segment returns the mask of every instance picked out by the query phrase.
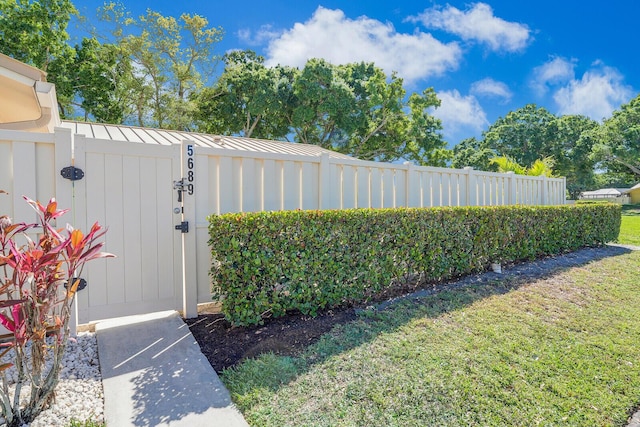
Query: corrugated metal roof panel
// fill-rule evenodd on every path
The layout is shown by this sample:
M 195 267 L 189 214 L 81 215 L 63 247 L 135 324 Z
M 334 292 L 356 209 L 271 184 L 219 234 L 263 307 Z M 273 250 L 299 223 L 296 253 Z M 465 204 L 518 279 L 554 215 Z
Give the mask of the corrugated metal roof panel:
M 91 123 L 68 121 L 63 121 L 61 126 L 71 129 L 73 133 L 82 134 L 89 138 L 108 139 L 129 142 L 166 145 L 177 144 L 184 140 L 190 140 L 199 146 L 235 150 L 313 156 L 317 156 L 327 152 L 332 158 L 351 159 L 354 158 L 313 145 L 231 136 L 221 136 L 187 132 L 118 125 L 108 125 L 97 123 Z
M 128 140 L 121 130 L 116 126 L 111 126 L 107 125 L 105 127 L 110 136 L 111 139 L 124 141 L 128 141 Z
M 143 140 L 135 133 L 133 129 L 129 128 L 119 127 L 118 128 L 123 134 L 126 137 L 125 141 L 132 142 L 143 143 Z
M 86 137 L 91 138 L 95 138 L 95 136 L 91 125 L 86 123 L 77 123 L 76 126 L 76 133 L 80 134 L 84 134 Z
M 154 129 L 140 129 L 142 130 L 148 135 L 150 135 L 158 144 L 165 145 L 172 145 L 173 143 L 167 136 L 168 133 L 164 131 L 157 131 Z
M 100 139 L 111 140 L 112 138 L 104 125 L 99 125 L 101 126 L 91 126 L 94 136 L 96 139 Z

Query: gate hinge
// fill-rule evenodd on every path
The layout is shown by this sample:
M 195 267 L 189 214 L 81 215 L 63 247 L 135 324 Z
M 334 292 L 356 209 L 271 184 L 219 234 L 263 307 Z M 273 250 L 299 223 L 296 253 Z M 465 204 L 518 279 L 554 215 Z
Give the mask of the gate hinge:
M 79 281 L 76 291 L 80 291 L 86 288 L 87 284 L 86 280 L 82 278 L 73 278 L 69 280 L 71 280 L 75 285 L 75 281 Z M 69 281 L 65 281 L 64 284 L 64 288 L 68 290 L 69 285 Z
M 69 167 L 64 167 L 61 171 L 61 176 L 72 181 L 79 180 L 83 178 L 84 176 L 84 171 L 79 168 L 77 168 L 73 166 L 67 166 Z
M 189 225 L 188 221 L 182 221 L 180 224 L 176 225 L 175 224 L 175 229 L 181 231 L 181 233 L 188 233 L 189 231 Z

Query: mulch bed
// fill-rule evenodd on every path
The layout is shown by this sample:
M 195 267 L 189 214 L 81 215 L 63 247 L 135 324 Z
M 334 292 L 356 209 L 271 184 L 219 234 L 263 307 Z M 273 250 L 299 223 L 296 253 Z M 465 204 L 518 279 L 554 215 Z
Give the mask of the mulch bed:
M 322 335 L 331 330 L 333 326 L 354 320 L 356 316 L 354 308 L 346 308 L 326 311 L 314 318 L 300 314 L 292 314 L 276 319 L 266 319 L 263 325 L 250 326 L 246 327 L 234 326 L 224 319 L 223 314 L 204 314 L 186 321 L 191 331 L 213 368 L 219 373 L 246 358 L 255 357 L 263 353 L 271 352 L 279 355 L 294 356 L 319 339 Z

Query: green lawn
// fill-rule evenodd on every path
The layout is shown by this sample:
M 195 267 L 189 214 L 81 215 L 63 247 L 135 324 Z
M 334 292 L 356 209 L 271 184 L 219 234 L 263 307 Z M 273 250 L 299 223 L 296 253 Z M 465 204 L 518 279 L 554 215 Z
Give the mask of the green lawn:
M 640 268 L 640 250 L 594 262 L 586 266 L 559 272 L 547 279 L 529 283 L 499 282 L 446 292 L 414 302 L 402 302 L 383 312 L 365 311 L 355 322 L 336 328 L 298 358 L 264 355 L 225 372 L 222 378 L 251 426 L 420 426 L 501 425 L 624 426 L 628 417 L 640 404 L 640 297 L 638 275 Z
M 618 242 L 625 244 L 637 245 L 640 246 L 640 205 L 628 205 L 623 207 L 621 228 Z

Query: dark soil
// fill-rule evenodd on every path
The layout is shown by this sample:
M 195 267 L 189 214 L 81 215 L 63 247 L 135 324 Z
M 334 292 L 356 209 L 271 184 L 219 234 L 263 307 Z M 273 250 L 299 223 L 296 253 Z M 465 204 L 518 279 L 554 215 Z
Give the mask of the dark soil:
M 277 319 L 265 319 L 264 324 L 246 327 L 233 326 L 220 314 L 204 314 L 186 321 L 200 348 L 215 370 L 219 373 L 246 358 L 256 357 L 260 354 L 271 352 L 279 355 L 294 356 L 315 342 L 325 333 L 330 331 L 335 325 L 346 323 L 355 319 L 358 308 L 349 307 L 326 311 L 314 318 L 309 316 L 294 313 Z M 468 276 L 458 280 L 437 284 L 426 284 L 408 283 L 400 288 L 408 294 L 404 296 L 385 295 L 386 301 L 375 305 L 377 309 L 383 309 L 400 299 L 418 299 L 444 290 L 501 280 L 506 280 L 525 283 L 529 280 L 547 277 L 560 270 L 580 265 L 609 256 L 619 255 L 632 249 L 621 245 L 584 249 L 571 253 L 530 262 L 503 266 L 503 275 L 490 272 Z M 416 286 L 421 288 L 415 292 Z
M 294 356 L 316 341 L 324 334 L 332 329 L 334 325 L 348 322 L 356 318 L 355 308 L 343 308 L 324 312 L 314 318 L 300 314 L 291 314 L 277 319 L 266 319 L 263 325 L 250 326 L 246 327 L 234 326 L 224 319 L 223 314 L 203 314 L 194 319 L 187 319 L 186 321 L 191 331 L 213 368 L 219 373 L 224 369 L 233 365 L 246 358 L 256 357 L 260 354 L 270 352 L 280 355 Z

